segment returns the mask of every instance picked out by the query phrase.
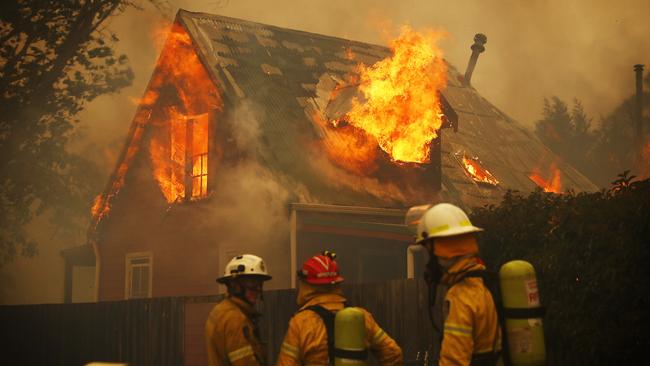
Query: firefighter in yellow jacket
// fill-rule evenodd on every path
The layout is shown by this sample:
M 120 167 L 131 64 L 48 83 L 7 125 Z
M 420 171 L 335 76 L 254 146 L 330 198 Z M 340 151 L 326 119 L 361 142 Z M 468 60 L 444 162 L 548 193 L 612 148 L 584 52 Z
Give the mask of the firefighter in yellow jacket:
M 343 294 L 340 285 L 344 278 L 339 275 L 334 253 L 325 252 L 321 255 L 317 255 L 307 260 L 298 273 L 300 280 L 297 301 L 300 310 L 292 317 L 278 357 L 277 366 L 310 365 L 323 365 L 334 364 L 334 360 L 329 359 L 328 340 L 328 331 L 324 322 L 317 312 L 311 310 L 316 306 L 335 313 L 345 307 L 346 299 Z M 369 312 L 364 309 L 358 308 L 363 312 L 365 319 L 366 349 L 371 351 L 379 361 L 381 365 L 402 365 L 402 351 L 395 341 L 382 330 Z
M 226 266 L 223 276 L 217 279 L 218 283 L 226 284 L 228 292 L 226 298 L 214 307 L 209 316 L 205 326 L 208 361 L 210 366 L 223 366 L 227 365 L 240 366 L 252 366 L 265 365 L 265 353 L 259 338 L 257 319 L 260 314 L 255 311 L 254 306 L 262 294 L 263 282 L 272 278 L 268 274 L 263 260 L 255 255 L 245 254 L 233 258 Z
M 483 230 L 472 225 L 468 217 L 463 210 L 451 204 L 442 203 L 429 208 L 418 223 L 418 243 L 424 245 L 429 253 L 430 258 L 425 276 L 432 291 L 435 291 L 435 301 L 431 308 L 434 332 L 434 346 L 433 355 L 434 363 L 441 366 L 454 365 L 495 365 L 499 357 L 501 346 L 500 341 L 501 337 L 496 308 L 490 292 L 483 282 L 480 272 L 485 270 L 485 266 L 478 257 L 478 248 L 475 233 Z

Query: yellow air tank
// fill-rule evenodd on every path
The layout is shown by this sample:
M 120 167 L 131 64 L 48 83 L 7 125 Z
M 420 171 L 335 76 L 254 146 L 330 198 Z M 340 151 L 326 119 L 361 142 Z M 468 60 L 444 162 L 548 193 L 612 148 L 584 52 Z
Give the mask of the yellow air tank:
M 347 307 L 337 312 L 335 319 L 335 366 L 365 366 L 367 363 L 367 351 L 365 343 L 366 333 L 364 313 L 359 309 L 352 307 Z
M 530 263 L 520 260 L 514 260 L 503 265 L 499 272 L 500 285 L 504 310 L 504 314 L 510 358 L 514 366 L 534 366 L 546 364 L 546 358 L 544 337 L 542 321 L 543 310 L 540 304 L 539 294 L 534 267 Z

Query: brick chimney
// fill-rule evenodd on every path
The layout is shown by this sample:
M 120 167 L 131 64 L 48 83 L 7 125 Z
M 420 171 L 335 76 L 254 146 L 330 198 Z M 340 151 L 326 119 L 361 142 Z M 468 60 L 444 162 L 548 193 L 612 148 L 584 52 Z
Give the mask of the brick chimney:
M 487 37 L 481 33 L 477 33 L 474 37 L 474 43 L 471 47 L 472 52 L 464 77 L 464 84 L 469 87 L 471 79 L 479 54 L 485 51 L 485 47 L 484 46 L 487 42 Z

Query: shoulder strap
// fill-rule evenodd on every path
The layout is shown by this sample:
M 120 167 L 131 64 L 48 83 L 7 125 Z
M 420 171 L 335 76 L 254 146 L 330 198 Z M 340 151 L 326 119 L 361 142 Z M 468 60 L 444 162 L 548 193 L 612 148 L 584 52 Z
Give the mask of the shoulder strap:
M 327 334 L 327 341 L 329 362 L 332 366 L 334 363 L 334 335 L 335 313 L 332 312 L 319 305 L 313 305 L 303 309 L 302 311 L 310 310 L 316 313 L 322 320 L 326 328 Z

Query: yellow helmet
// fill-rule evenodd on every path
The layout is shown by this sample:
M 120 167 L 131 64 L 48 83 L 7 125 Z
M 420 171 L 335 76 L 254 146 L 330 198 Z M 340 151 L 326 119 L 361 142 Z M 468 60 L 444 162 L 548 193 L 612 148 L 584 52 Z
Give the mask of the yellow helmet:
M 448 203 L 440 203 L 429 208 L 420 219 L 417 230 L 417 238 L 416 243 L 421 243 L 430 238 L 449 237 L 474 232 L 478 232 L 483 231 L 483 229 L 473 226 L 468 217 L 463 210 L 456 206 Z

